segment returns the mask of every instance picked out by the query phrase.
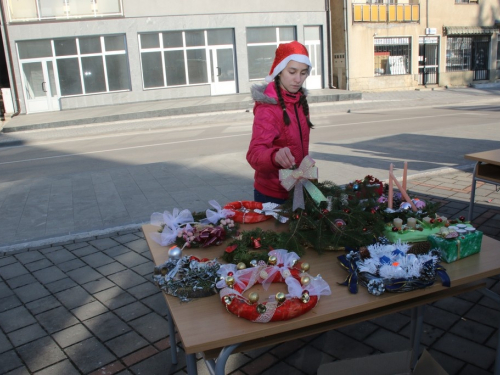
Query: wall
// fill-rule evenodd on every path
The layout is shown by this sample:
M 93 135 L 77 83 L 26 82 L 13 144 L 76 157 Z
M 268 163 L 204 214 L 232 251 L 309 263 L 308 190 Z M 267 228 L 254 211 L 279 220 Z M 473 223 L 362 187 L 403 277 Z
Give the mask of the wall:
M 138 39 L 138 33 L 155 31 L 222 28 L 235 28 L 235 50 L 237 69 L 237 82 L 240 93 L 248 93 L 252 84 L 257 82 L 249 80 L 246 43 L 246 27 L 296 25 L 298 41 L 304 42 L 303 26 L 318 25 L 323 26 L 323 53 L 325 64 L 323 79 L 325 87 L 330 70 L 327 64 L 326 10 L 324 0 L 314 0 L 307 2 L 307 6 L 302 2 L 294 4 L 280 0 L 272 4 L 261 1 L 243 3 L 225 0 L 216 0 L 208 2 L 187 0 L 172 2 L 151 0 L 137 1 L 124 0 L 125 18 L 98 19 L 20 24 L 9 25 L 10 41 L 16 77 L 20 77 L 19 63 L 17 57 L 15 42 L 22 40 L 59 38 L 57 37 L 115 34 L 126 34 L 132 90 L 128 92 L 108 93 L 61 98 L 61 105 L 63 109 L 132 102 L 210 95 L 210 85 L 143 90 Z M 26 113 L 26 108 L 21 96 L 21 113 Z M 189 15 L 180 15 L 166 16 L 167 13 L 176 14 L 184 11 Z M 23 91 L 19 80 L 17 87 L 22 96 Z M 269 13 L 270 9 L 276 9 L 280 13 Z M 236 7 L 241 7 L 242 11 L 234 13 Z M 219 14 L 203 14 L 215 11 Z M 155 15 L 151 15 L 151 9 L 155 10 Z M 265 12 L 258 12 L 259 9 L 265 9 Z
M 412 2 L 420 5 L 420 21 L 409 23 L 383 23 L 353 22 L 352 9 L 352 3 L 367 3 L 363 0 L 347 0 L 347 23 L 348 47 L 346 55 L 348 65 L 346 70 L 349 81 L 349 89 L 355 91 L 363 91 L 393 89 L 410 89 L 418 87 L 419 36 L 425 36 L 426 27 L 435 28 L 440 41 L 439 54 L 439 86 L 467 85 L 472 82 L 473 76 L 472 72 L 446 72 L 446 47 L 447 37 L 443 35 L 443 26 L 493 26 L 495 19 L 500 19 L 500 0 L 480 0 L 478 4 L 455 4 L 455 0 L 421 0 Z M 400 76 L 374 76 L 374 37 L 411 37 L 411 74 Z M 344 11 L 344 0 L 330 0 L 332 12 L 337 14 L 332 15 L 332 52 L 335 53 L 343 48 L 345 38 L 343 20 L 338 13 Z M 494 80 L 500 73 L 496 68 L 496 45 L 498 38 L 498 32 L 492 36 L 492 48 L 490 52 L 490 80 Z M 337 79 L 337 73 L 334 67 L 332 71 L 333 76 Z

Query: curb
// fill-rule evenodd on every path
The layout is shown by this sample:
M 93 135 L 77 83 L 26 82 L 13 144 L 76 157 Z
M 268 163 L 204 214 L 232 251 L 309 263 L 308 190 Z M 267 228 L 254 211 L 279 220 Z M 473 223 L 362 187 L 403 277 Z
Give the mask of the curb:
M 0 256 L 5 256 L 13 253 L 17 253 L 27 251 L 31 249 L 54 246 L 56 246 L 64 243 L 79 242 L 88 240 L 92 238 L 96 238 L 104 236 L 109 236 L 113 234 L 119 234 L 121 232 L 140 229 L 142 225 L 147 224 L 147 222 L 131 224 L 104 229 L 78 233 L 54 237 L 14 244 L 0 247 Z

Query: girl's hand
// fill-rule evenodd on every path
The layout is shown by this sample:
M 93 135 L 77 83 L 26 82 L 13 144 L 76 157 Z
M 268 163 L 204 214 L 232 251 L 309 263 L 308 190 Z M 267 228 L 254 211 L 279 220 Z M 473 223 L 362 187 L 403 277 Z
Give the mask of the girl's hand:
M 284 169 L 288 169 L 295 165 L 295 159 L 290 150 L 288 147 L 284 147 L 277 151 L 275 155 L 275 163 L 279 165 Z

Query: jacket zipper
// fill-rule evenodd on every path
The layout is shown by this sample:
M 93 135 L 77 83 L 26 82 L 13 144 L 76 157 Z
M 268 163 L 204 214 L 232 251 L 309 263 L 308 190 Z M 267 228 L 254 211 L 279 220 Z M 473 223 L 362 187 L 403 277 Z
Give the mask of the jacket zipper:
M 301 143 L 302 153 L 303 158 L 305 157 L 304 152 L 303 141 L 303 137 L 301 128 L 301 124 L 300 122 L 298 113 L 297 108 L 297 103 L 295 103 L 294 106 L 295 113 L 299 130 L 300 137 Z

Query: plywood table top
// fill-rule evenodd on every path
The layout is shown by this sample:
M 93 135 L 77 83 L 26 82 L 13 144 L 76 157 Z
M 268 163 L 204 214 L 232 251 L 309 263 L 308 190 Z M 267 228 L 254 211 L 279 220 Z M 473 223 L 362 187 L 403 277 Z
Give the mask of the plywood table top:
M 347 276 L 347 272 L 340 267 L 337 257 L 342 253 L 332 251 L 319 254 L 313 250 L 308 250 L 301 260 L 310 264 L 309 274 L 313 276 L 321 275 L 331 288 L 331 296 L 322 296 L 316 307 L 309 312 L 297 318 L 285 322 L 255 323 L 237 317 L 227 312 L 218 295 L 199 299 L 186 303 L 170 295 L 165 296 L 184 346 L 186 353 L 217 351 L 226 346 L 239 343 L 247 344 L 246 349 L 285 341 L 324 331 L 344 325 L 420 305 L 463 292 L 477 284 L 483 279 L 500 274 L 500 242 L 484 236 L 480 253 L 449 264 L 442 263 L 451 279 L 451 288 L 443 287 L 439 279 L 431 287 L 403 293 L 385 293 L 381 296 L 372 296 L 364 287 L 360 287 L 358 294 L 351 294 L 346 287 L 339 285 Z M 143 230 L 154 260 L 155 264 L 163 264 L 168 258 L 168 247 L 163 247 L 150 239 L 150 234 L 160 228 L 150 225 L 144 225 Z M 212 259 L 222 257 L 226 244 L 220 246 L 201 249 L 185 249 L 183 254 Z M 286 284 L 272 284 L 273 290 L 264 291 L 260 285 L 250 289 L 265 297 L 280 291 L 286 291 Z M 270 222 L 246 225 L 242 229 L 256 228 L 270 229 Z

